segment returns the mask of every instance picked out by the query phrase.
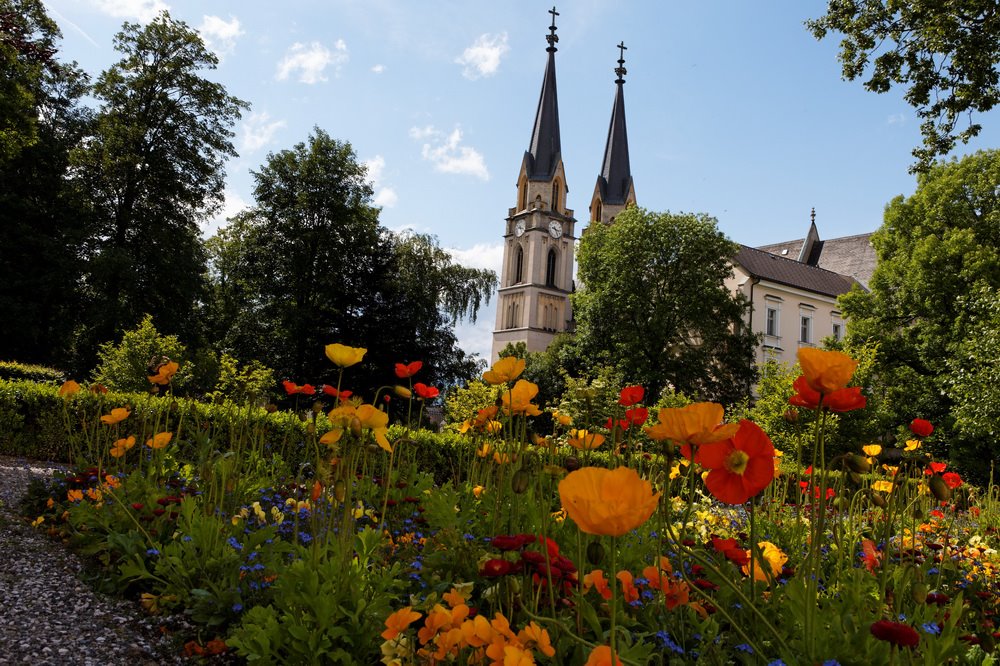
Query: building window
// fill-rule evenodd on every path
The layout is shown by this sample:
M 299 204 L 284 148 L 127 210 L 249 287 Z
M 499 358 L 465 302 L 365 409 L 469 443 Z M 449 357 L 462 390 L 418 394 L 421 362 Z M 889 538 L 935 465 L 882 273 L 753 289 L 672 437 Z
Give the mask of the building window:
M 546 275 L 546 286 L 553 287 L 555 286 L 557 258 L 555 250 L 550 249 L 547 256 Z
M 800 337 L 799 341 L 803 343 L 812 343 L 812 316 L 800 315 Z
M 524 211 L 527 207 L 528 189 L 526 180 L 522 180 L 520 184 L 519 190 L 519 200 L 520 206 L 519 210 Z
M 597 222 L 601 221 L 602 213 L 602 205 L 600 200 L 595 200 L 592 207 L 594 212 L 593 215 L 593 221 Z
M 840 341 L 843 339 L 843 328 L 842 324 L 838 322 L 834 322 L 832 325 L 832 334 L 835 340 Z
M 518 284 L 522 282 L 523 274 L 523 250 L 520 244 L 517 248 L 515 255 L 514 276 L 514 284 Z
M 780 329 L 779 324 L 779 310 L 774 307 L 766 307 L 766 336 L 779 337 L 779 333 Z
M 551 199 L 552 204 L 551 207 L 553 211 L 557 211 L 559 207 L 559 180 L 554 180 L 552 184 L 552 188 Z

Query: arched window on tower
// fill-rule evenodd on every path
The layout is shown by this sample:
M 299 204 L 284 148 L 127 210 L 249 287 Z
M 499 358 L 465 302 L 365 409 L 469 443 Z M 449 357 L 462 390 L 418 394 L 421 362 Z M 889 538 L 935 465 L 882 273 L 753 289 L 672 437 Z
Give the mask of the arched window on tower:
M 552 182 L 551 204 L 551 208 L 554 212 L 559 210 L 559 189 L 560 185 L 558 179 L 557 179 Z
M 518 245 L 515 255 L 513 271 L 514 279 L 513 284 L 518 284 L 522 282 L 523 278 L 523 251 L 522 246 Z
M 593 211 L 593 221 L 597 222 L 601 221 L 602 213 L 602 207 L 600 199 L 595 199 L 592 207 Z
M 527 180 L 523 178 L 519 185 L 519 208 L 518 210 L 522 211 L 527 209 L 528 193 Z
M 556 275 L 557 258 L 555 249 L 550 249 L 548 253 L 546 267 L 546 280 L 545 282 L 546 286 L 555 287 Z

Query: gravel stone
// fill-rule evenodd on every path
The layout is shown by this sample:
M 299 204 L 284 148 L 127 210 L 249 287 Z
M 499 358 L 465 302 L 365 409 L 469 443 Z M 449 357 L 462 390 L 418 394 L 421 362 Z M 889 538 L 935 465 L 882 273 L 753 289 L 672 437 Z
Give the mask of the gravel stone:
M 58 467 L 53 465 L 0 456 L 0 664 L 32 664 L 38 666 L 149 666 L 190 663 L 180 655 L 180 645 L 171 635 L 174 625 L 167 631 L 162 619 L 146 615 L 136 603 L 98 594 L 78 578 L 84 567 L 80 559 L 60 544 L 34 528 L 17 513 L 17 506 L 31 479 L 51 477 Z

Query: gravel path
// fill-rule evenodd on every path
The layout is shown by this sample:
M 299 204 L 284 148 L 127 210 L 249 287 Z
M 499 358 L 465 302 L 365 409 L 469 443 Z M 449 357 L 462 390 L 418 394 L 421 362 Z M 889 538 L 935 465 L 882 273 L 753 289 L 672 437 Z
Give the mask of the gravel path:
M 31 478 L 51 476 L 54 470 L 46 464 L 0 457 L 0 664 L 29 664 L 41 666 L 68 666 L 184 664 L 177 645 L 160 631 L 158 619 L 143 614 L 136 604 L 96 593 L 77 577 L 83 566 L 79 558 L 31 526 L 17 514 L 17 505 Z

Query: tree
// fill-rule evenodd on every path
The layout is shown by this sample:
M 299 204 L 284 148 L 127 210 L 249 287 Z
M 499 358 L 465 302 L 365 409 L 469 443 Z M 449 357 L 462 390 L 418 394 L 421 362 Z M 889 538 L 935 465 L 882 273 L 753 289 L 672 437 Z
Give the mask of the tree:
M 723 282 L 732 274 L 730 260 L 738 248 L 718 231 L 715 220 L 705 215 L 654 213 L 632 207 L 617 217 L 613 225 L 590 225 L 579 246 L 579 277 L 583 287 L 573 299 L 581 357 L 592 363 L 613 365 L 620 369 L 627 382 L 644 384 L 652 397 L 668 387 L 691 396 L 731 403 L 747 395 L 755 376 L 754 349 L 756 339 L 746 323 L 746 301 L 732 295 Z
M 38 0 L 0 0 L 0 197 L 0 313 L 0 335 L 5 355 L 11 358 L 66 367 L 69 341 L 78 319 L 79 283 L 84 269 L 82 251 L 90 224 L 84 203 L 68 182 L 69 152 L 88 130 L 90 113 L 78 103 L 86 91 L 87 77 L 73 64 L 60 63 L 54 58 L 59 32 Z
M 418 381 L 450 383 L 472 376 L 479 364 L 457 347 L 452 325 L 456 319 L 473 316 L 495 287 L 494 273 L 460 267 L 429 235 L 393 235 L 378 224 L 378 210 L 371 205 L 372 187 L 350 144 L 333 139 L 317 128 L 307 141 L 271 156 L 255 176 L 255 207 L 236 218 L 210 242 L 215 293 L 213 304 L 215 332 L 224 347 L 243 360 L 258 359 L 276 368 L 279 374 L 297 381 L 335 381 L 335 370 L 323 354 L 325 345 L 336 342 L 369 349 L 363 364 L 350 370 L 351 390 L 369 390 L 386 383 L 395 362 L 421 360 L 426 365 Z
M 187 339 L 195 338 L 199 318 L 195 307 L 203 295 L 206 258 L 200 236 L 199 222 L 218 209 L 223 193 L 225 159 L 234 155 L 232 126 L 247 104 L 228 94 L 223 86 L 203 78 L 202 71 L 214 69 L 218 61 L 193 29 L 163 13 L 145 27 L 127 22 L 114 41 L 123 58 L 100 76 L 91 92 L 101 103 L 92 134 L 73 154 L 77 184 L 85 193 L 98 225 L 89 241 L 88 312 L 92 315 L 81 343 L 85 362 L 97 342 L 113 339 L 121 329 L 136 324 L 144 313 L 151 313 L 166 331 L 184 333 Z
M 985 344 L 992 332 L 992 320 L 979 307 L 968 310 L 970 295 L 988 293 L 994 300 L 1000 287 L 1000 204 L 997 199 L 997 184 L 1000 180 L 1000 151 L 986 151 L 955 161 L 939 163 L 920 176 L 915 193 L 908 198 L 898 197 L 887 206 L 883 225 L 871 238 L 879 260 L 868 292 L 856 288 L 842 298 L 842 306 L 849 319 L 849 344 L 874 343 L 878 348 L 876 366 L 884 412 L 892 412 L 897 423 L 908 423 L 914 417 L 929 419 L 936 425 L 935 440 L 950 442 L 953 454 L 979 450 L 980 442 L 955 419 L 956 396 L 950 393 L 959 368 L 966 366 L 964 355 L 971 359 L 978 339 Z
M 896 84 L 907 86 L 905 98 L 922 120 L 923 147 L 912 150 L 917 161 L 912 170 L 926 171 L 936 157 L 947 154 L 959 139 L 964 143 L 980 133 L 981 126 L 971 121 L 972 113 L 990 111 L 1000 100 L 997 65 L 1000 60 L 1000 9 L 993 0 L 959 0 L 955 2 L 875 0 L 829 0 L 826 15 L 805 23 L 817 39 L 823 39 L 830 30 L 843 33 L 839 56 L 845 80 L 854 80 L 870 74 L 864 85 L 867 90 L 882 94 Z M 956 127 L 963 116 L 969 116 L 969 124 L 961 132 Z

